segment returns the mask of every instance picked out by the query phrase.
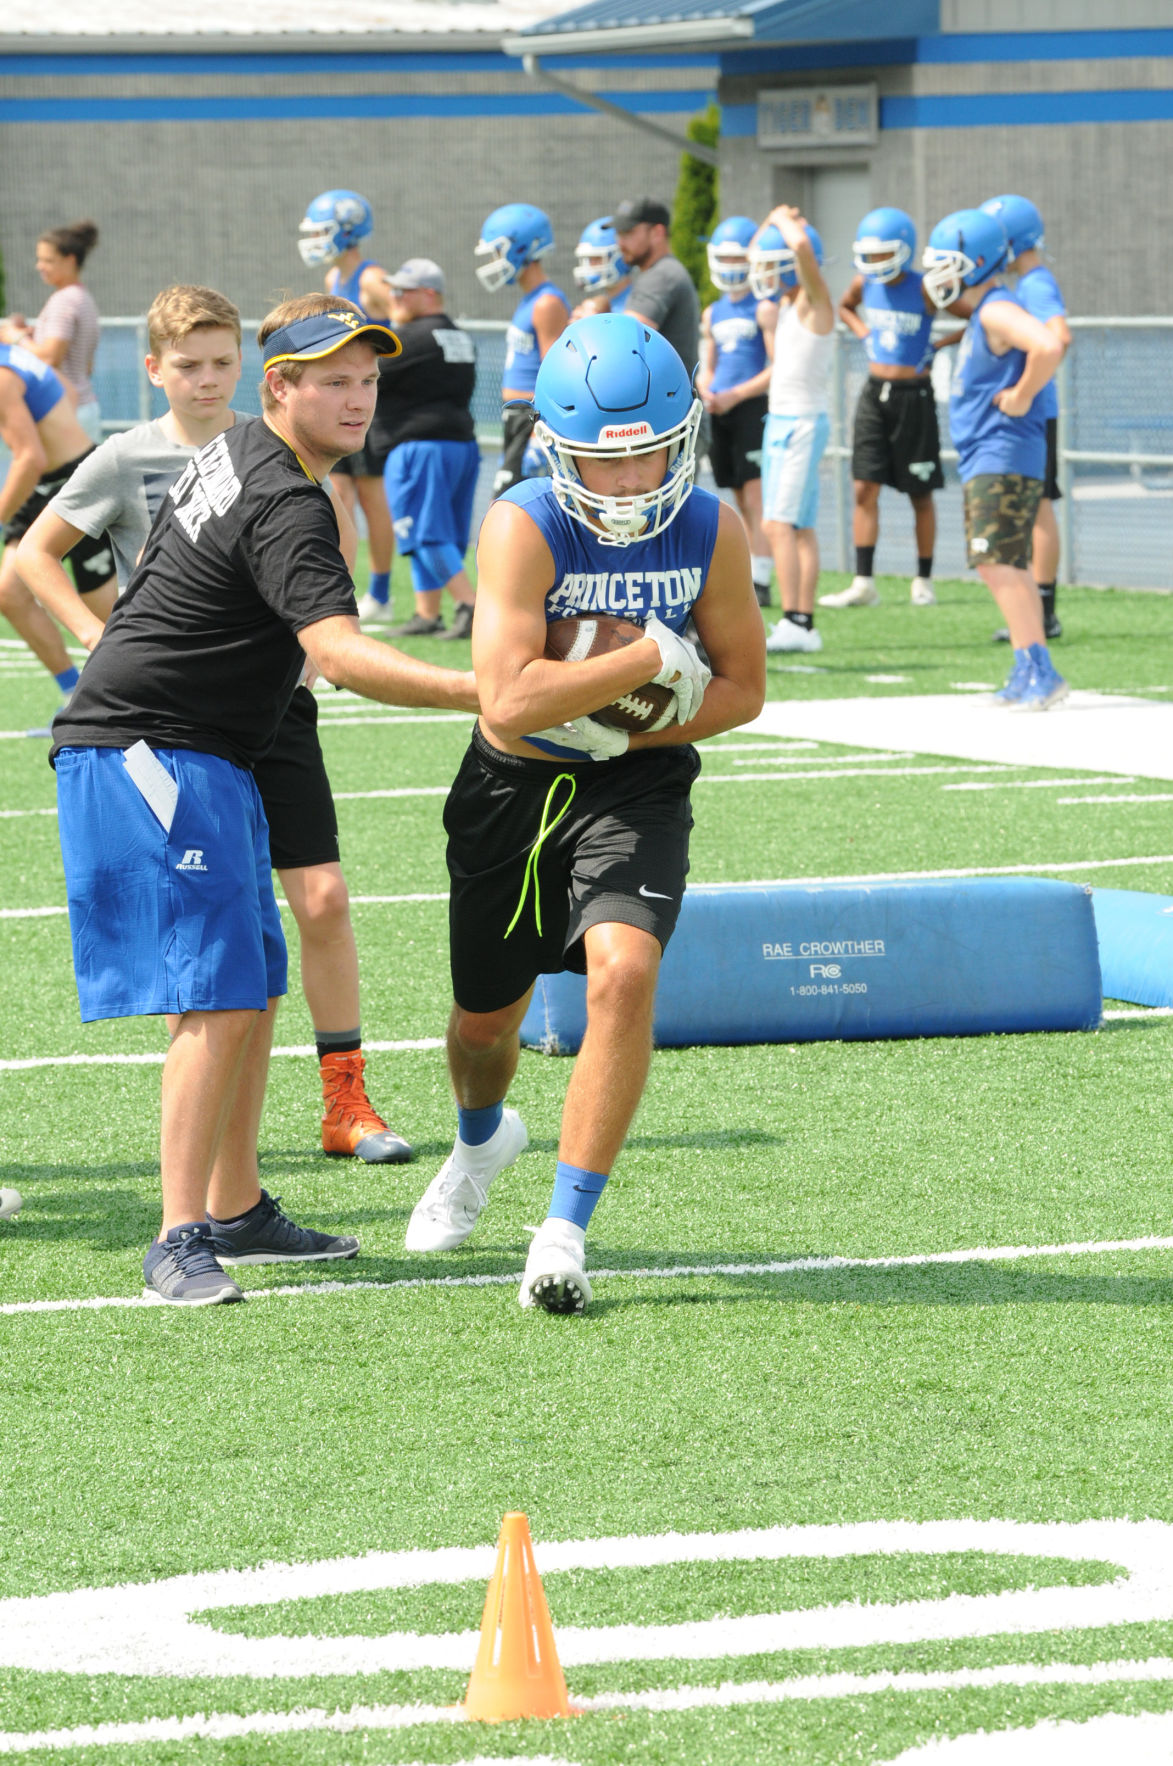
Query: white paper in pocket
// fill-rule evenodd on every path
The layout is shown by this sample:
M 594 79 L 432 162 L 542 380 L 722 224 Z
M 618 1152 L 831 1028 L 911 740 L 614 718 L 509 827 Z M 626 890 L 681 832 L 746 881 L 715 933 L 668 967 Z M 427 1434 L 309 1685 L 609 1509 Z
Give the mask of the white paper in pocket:
M 128 774 L 166 833 L 170 833 L 178 797 L 178 784 L 145 742 L 140 740 L 124 752 L 124 762 Z

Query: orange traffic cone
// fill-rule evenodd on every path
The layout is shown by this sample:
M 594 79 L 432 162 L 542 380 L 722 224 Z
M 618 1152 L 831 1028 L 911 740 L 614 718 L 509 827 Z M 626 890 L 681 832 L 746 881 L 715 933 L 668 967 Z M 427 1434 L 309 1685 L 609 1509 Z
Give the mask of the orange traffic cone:
M 535 1560 L 527 1519 L 521 1512 L 505 1515 L 499 1539 L 497 1565 L 488 1587 L 477 1657 L 461 1709 L 466 1718 L 487 1721 L 572 1715 L 566 1685 L 558 1659 L 551 1620 Z

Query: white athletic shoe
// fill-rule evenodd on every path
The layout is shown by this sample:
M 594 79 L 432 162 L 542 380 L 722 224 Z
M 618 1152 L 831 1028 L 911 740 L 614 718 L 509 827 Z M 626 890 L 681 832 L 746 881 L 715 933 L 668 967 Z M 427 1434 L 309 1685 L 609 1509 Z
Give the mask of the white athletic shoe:
M 389 621 L 392 616 L 390 604 L 378 600 L 369 593 L 362 597 L 358 604 L 358 615 L 360 622 L 385 623 Z
M 532 1239 L 518 1298 L 522 1308 L 537 1307 L 554 1314 L 580 1314 L 592 1298 L 592 1289 L 585 1270 L 585 1236 L 583 1231 L 564 1219 L 549 1218 Z
M 913 606 L 928 606 L 936 604 L 936 598 L 931 578 L 918 576 L 912 579 L 910 590 L 910 601 Z
M 821 633 L 815 628 L 806 629 L 785 618 L 776 623 L 766 640 L 766 650 L 771 653 L 786 652 L 797 652 L 814 653 L 822 650 L 823 645 Z
M 486 1202 L 490 1184 L 498 1174 L 512 1164 L 528 1145 L 528 1134 L 516 1110 L 506 1108 L 494 1136 L 478 1147 L 467 1147 L 458 1137 L 452 1153 L 414 1208 L 405 1234 L 405 1248 L 414 1252 L 432 1252 L 452 1249 L 463 1243 L 471 1233 Z
M 874 577 L 857 575 L 846 589 L 818 597 L 820 605 L 836 608 L 877 605 L 881 599 L 876 589 Z

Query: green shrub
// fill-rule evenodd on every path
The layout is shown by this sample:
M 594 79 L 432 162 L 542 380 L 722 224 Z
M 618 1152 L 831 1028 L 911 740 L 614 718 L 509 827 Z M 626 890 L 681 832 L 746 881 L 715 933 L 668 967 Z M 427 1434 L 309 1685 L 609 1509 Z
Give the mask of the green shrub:
M 689 271 L 704 307 L 718 297 L 709 279 L 706 252 L 706 242 L 716 222 L 718 209 L 718 169 L 686 152 L 681 157 L 681 164 L 673 210 L 671 241 L 673 251 Z M 686 133 L 692 141 L 716 148 L 720 132 L 720 109 L 714 100 L 704 111 L 690 120 Z

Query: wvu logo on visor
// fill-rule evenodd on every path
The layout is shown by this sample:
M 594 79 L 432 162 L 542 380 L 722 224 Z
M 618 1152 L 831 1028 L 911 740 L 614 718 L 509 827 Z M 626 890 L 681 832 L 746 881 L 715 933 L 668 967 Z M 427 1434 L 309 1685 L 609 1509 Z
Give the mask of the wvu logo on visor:
M 396 356 L 401 352 L 400 340 L 389 327 L 346 310 L 326 312 L 295 320 L 275 332 L 265 341 L 263 361 L 265 369 L 284 361 L 309 361 L 325 358 L 359 337 L 366 337 L 378 355 Z

